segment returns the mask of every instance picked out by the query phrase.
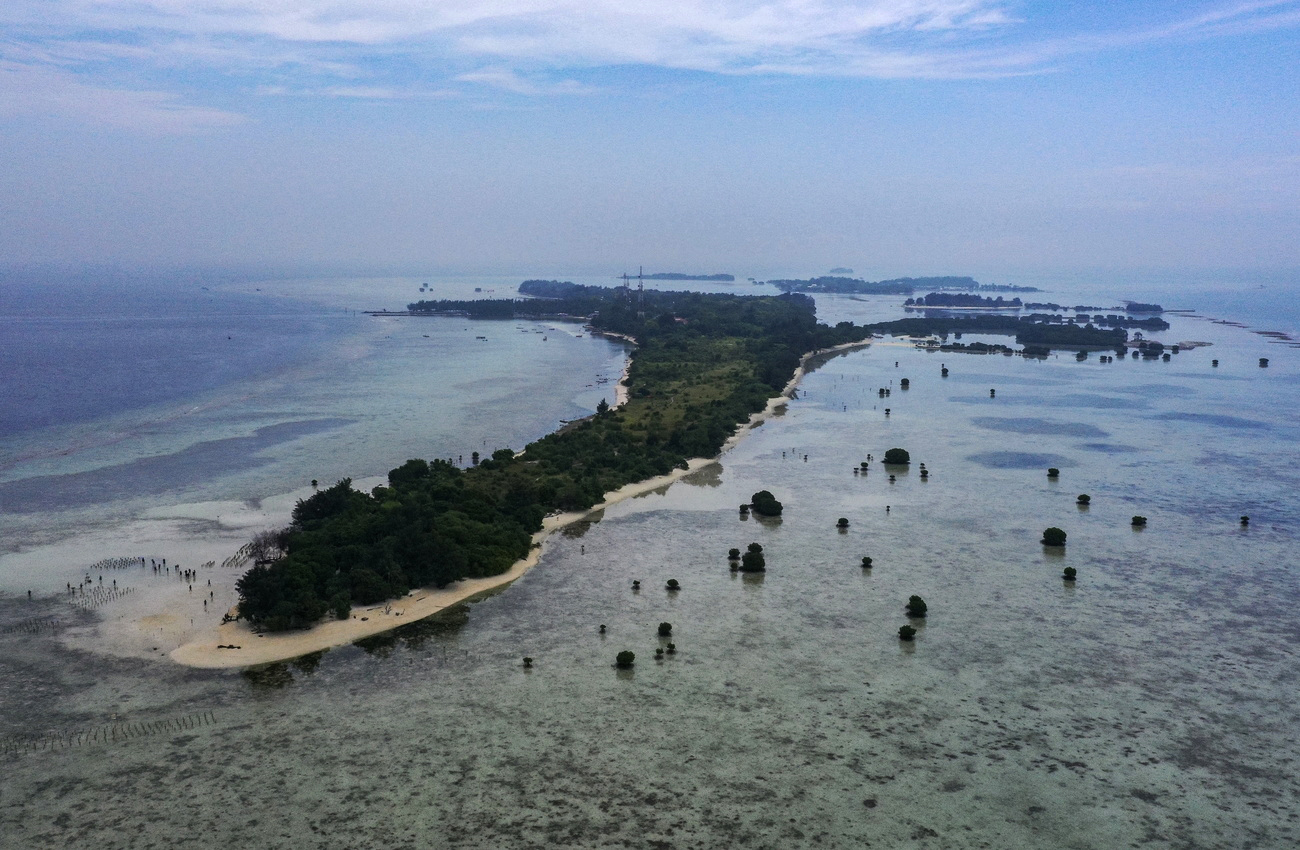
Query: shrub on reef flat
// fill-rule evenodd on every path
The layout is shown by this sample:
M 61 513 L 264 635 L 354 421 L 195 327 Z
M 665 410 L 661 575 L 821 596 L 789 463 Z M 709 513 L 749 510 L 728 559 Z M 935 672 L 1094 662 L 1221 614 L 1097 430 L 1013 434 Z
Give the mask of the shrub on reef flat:
M 616 657 L 616 666 L 622 668 L 629 668 L 633 666 L 635 659 L 635 653 L 629 650 L 625 650 L 618 653 Z
M 770 491 L 763 490 L 754 493 L 751 499 L 752 510 L 756 513 L 763 516 L 780 516 L 784 507 L 773 495 Z
M 1065 531 L 1057 527 L 1048 527 L 1043 533 L 1041 544 L 1048 546 L 1063 546 L 1066 544 L 1067 534 Z
M 909 625 L 905 625 L 900 628 L 898 634 L 900 640 L 909 642 L 914 640 L 917 632 L 915 628 Z
M 926 617 L 928 606 L 920 596 L 916 595 L 911 595 L 905 607 L 909 616 L 919 618 Z
M 886 451 L 884 457 L 884 463 L 889 464 L 906 464 L 910 463 L 910 456 L 909 452 L 901 448 L 891 448 Z

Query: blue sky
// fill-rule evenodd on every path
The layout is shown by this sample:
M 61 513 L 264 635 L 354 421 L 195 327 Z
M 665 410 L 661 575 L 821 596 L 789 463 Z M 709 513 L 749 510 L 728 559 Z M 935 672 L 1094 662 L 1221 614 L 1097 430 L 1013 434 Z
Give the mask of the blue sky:
M 1053 268 L 1299 268 L 1300 255 L 1300 2 L 1035 3 L 940 0 L 641 2 L 546 0 L 5 0 L 0 12 L 0 263 L 329 266 L 496 271 L 615 272 L 639 263 L 656 268 L 819 271 L 839 264 L 901 274 Z

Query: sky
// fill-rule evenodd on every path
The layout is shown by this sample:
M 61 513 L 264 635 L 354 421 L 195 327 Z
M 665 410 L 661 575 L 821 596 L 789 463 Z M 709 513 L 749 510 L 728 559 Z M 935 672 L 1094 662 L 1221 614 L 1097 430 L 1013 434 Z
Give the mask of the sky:
M 883 276 L 1044 268 L 1300 269 L 1300 1 L 1142 0 L 1120 3 L 971 0 L 622 0 L 5 0 L 0 6 L 0 266 L 241 267 L 577 274 L 635 270 L 754 273 L 750 270 L 824 272 L 835 265 L 874 270 Z

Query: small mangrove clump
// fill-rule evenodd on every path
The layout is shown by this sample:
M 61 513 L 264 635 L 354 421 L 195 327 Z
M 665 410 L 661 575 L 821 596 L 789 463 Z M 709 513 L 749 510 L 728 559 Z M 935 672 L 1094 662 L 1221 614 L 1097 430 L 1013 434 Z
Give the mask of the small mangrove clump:
M 658 635 L 661 637 L 666 637 L 671 635 L 672 629 L 671 623 L 665 622 L 661 622 L 658 626 Z
M 640 580 L 632 580 L 632 590 L 640 590 Z
M 667 654 L 672 655 L 676 653 L 676 648 L 675 643 L 669 642 L 667 645 L 666 650 Z
M 751 504 L 753 512 L 763 516 L 780 516 L 783 509 L 782 503 L 777 500 L 770 491 L 762 490 L 753 494 L 751 498 Z
M 840 529 L 847 529 L 849 526 L 849 521 L 846 517 L 842 517 L 837 520 L 836 527 Z
M 1240 525 L 1244 527 L 1249 525 L 1250 519 L 1248 515 L 1242 515 L 1240 518 Z
M 1091 499 L 1090 495 L 1086 494 L 1080 494 L 1076 500 L 1077 504 L 1081 506 L 1086 506 L 1090 504 Z
M 862 568 L 866 569 L 870 569 L 872 567 L 873 559 L 868 556 L 863 556 L 861 560 L 861 564 Z
M 754 541 L 748 547 L 741 559 L 741 563 L 740 570 L 744 572 L 761 572 L 765 571 L 765 559 L 762 553 L 762 546 Z
M 899 639 L 903 641 L 910 642 L 914 640 L 917 632 L 915 628 L 909 625 L 904 625 L 899 628 L 898 635 Z
M 661 648 L 657 648 L 655 652 L 655 656 L 657 660 L 662 660 L 664 654 L 664 650 L 661 646 Z
M 1058 527 L 1048 527 L 1043 533 L 1041 541 L 1042 545 L 1057 547 L 1063 547 L 1066 543 L 1067 533 Z
M 629 650 L 620 651 L 616 656 L 615 663 L 617 667 L 625 669 L 633 666 L 635 659 L 635 653 Z
M 1060 474 L 1060 469 L 1053 467 L 1047 469 L 1047 477 L 1053 479 L 1058 478 Z
M 927 606 L 924 600 L 918 595 L 911 595 L 905 607 L 909 617 L 922 618 L 927 615 Z
M 667 580 L 666 589 L 669 591 L 676 591 L 680 590 L 680 585 L 678 580 L 674 579 Z
M 734 547 L 729 550 L 728 555 L 728 560 L 737 560 L 741 557 L 741 553 L 739 549 Z
M 910 463 L 910 455 L 907 450 L 900 448 L 889 448 L 884 455 L 884 463 L 889 464 L 905 465 Z
M 1147 517 L 1139 515 L 1134 515 L 1131 520 L 1131 525 L 1134 527 L 1145 527 L 1147 524 Z
M 599 626 L 599 633 L 601 634 L 605 634 L 607 629 L 607 627 L 604 623 Z
M 1072 567 L 1066 567 L 1063 571 L 1063 578 L 1065 581 L 1072 582 L 1076 580 L 1076 568 Z
M 524 668 L 531 668 L 533 663 L 533 658 L 528 656 L 522 658 Z

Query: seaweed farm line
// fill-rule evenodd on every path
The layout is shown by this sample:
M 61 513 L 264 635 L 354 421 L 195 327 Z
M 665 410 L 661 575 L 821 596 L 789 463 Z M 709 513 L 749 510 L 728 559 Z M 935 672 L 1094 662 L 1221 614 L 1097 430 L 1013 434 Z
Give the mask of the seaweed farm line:
M 89 745 L 122 742 L 137 738 L 191 730 L 213 724 L 217 718 L 211 710 L 161 720 L 113 723 L 82 729 L 26 735 L 11 735 L 0 739 L 0 754 L 17 755 L 80 747 Z

